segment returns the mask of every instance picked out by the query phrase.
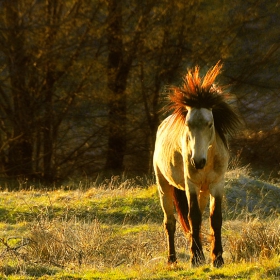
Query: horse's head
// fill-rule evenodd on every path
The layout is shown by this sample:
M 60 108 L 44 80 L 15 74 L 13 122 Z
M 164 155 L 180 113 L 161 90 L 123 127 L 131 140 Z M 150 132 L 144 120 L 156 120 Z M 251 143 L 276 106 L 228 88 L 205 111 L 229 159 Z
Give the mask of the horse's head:
M 192 108 L 188 107 L 188 112 L 186 116 L 186 123 L 188 130 L 187 134 L 188 140 L 188 144 L 191 151 L 191 164 L 197 169 L 203 169 L 206 164 L 207 160 L 208 149 L 209 149 L 214 141 L 215 133 L 213 114 L 211 109 L 201 108 Z

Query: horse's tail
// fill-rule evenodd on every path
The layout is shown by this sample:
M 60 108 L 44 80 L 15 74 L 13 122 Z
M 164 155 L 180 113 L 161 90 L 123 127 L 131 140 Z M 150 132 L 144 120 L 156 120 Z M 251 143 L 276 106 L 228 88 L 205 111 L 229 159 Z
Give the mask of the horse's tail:
M 190 227 L 188 219 L 188 214 L 189 210 L 187 197 L 185 191 L 181 190 L 177 188 L 174 188 L 174 203 L 179 219 L 181 225 L 185 233 L 189 233 L 190 229 Z

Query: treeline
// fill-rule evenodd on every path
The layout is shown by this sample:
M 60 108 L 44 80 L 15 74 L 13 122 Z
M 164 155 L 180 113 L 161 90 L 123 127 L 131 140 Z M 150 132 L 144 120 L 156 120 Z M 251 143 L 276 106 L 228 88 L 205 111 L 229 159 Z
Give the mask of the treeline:
M 137 174 L 151 172 L 151 161 L 156 131 L 161 119 L 160 109 L 163 103 L 166 86 L 173 84 L 180 85 L 187 68 L 199 64 L 202 70 L 206 70 L 220 60 L 224 62 L 224 71 L 220 78 L 221 83 L 230 84 L 229 90 L 237 95 L 237 103 L 247 125 L 247 137 L 253 131 L 278 131 L 280 51 L 280 13 L 278 1 L 257 0 L 247 1 L 238 0 L 234 1 L 137 0 L 1 0 L 0 5 L 0 171 L 2 177 L 39 179 L 48 182 L 75 176 L 92 176 L 101 172 L 132 172 Z

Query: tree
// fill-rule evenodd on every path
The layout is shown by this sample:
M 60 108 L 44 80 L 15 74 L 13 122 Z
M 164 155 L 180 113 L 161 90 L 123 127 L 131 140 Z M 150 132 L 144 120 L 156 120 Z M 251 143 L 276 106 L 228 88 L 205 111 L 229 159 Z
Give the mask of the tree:
M 105 169 L 119 173 L 124 171 L 124 158 L 126 150 L 126 146 L 127 138 L 126 134 L 127 116 L 127 82 L 133 63 L 137 58 L 137 54 L 142 46 L 141 42 L 141 38 L 147 24 L 147 17 L 152 6 L 150 3 L 136 1 L 135 3 L 130 3 L 129 9 L 132 11 L 127 14 L 123 8 L 125 1 L 113 0 L 108 0 L 108 22 L 107 33 L 108 55 L 107 74 L 109 94 L 108 103 L 109 111 L 108 124 L 109 128 L 108 143 L 108 149 Z M 129 30 L 129 34 L 124 34 L 125 30 Z M 125 39 L 129 35 L 129 40 Z M 125 20 L 126 25 L 122 24 Z
M 3 1 L 3 6 L 5 18 L 4 24 L 5 35 L 2 33 L 3 42 L 2 49 L 6 56 L 7 70 L 10 73 L 9 78 L 10 82 L 6 89 L 6 90 L 2 87 L 0 92 L 2 100 L 1 108 L 14 129 L 8 130 L 8 123 L 2 123 L 2 128 L 6 133 L 6 142 L 2 143 L 2 147 L 8 144 L 6 167 L 8 174 L 14 175 L 23 174 L 32 174 L 32 128 L 34 125 L 34 118 L 31 98 L 32 93 L 27 90 L 27 77 L 26 68 L 29 62 L 30 63 L 28 55 L 26 54 L 24 42 L 26 41 L 25 34 L 22 30 L 22 23 L 19 12 L 15 7 L 21 5 L 16 0 L 12 6 L 9 1 Z
M 100 49 L 99 45 L 89 52 L 85 51 L 99 34 L 91 29 L 100 23 L 96 21 L 96 14 L 100 11 L 101 3 L 94 3 L 90 5 L 89 1 L 58 1 L 48 0 L 39 2 L 27 1 L 14 1 L 12 5 L 9 1 L 3 1 L 2 19 L 0 52 L 3 65 L 1 76 L 0 95 L 1 100 L 0 111 L 2 122 L 0 128 L 2 132 L 1 147 L 2 170 L 10 176 L 36 177 L 38 176 L 49 182 L 53 181 L 59 174 L 66 159 L 71 160 L 86 152 L 85 145 L 92 145 L 87 142 L 94 138 L 93 134 L 85 136 L 80 136 L 73 140 L 71 128 L 74 125 L 67 125 L 69 119 L 76 104 L 82 104 L 88 93 L 85 89 L 91 84 L 90 74 L 95 61 L 87 59 L 89 55 L 98 57 Z M 66 137 L 71 143 L 70 152 L 58 145 Z M 65 158 L 61 158 L 62 153 Z
M 105 170 L 116 173 L 127 172 L 141 173 L 152 172 L 152 156 L 157 128 L 163 116 L 161 110 L 169 85 L 179 85 L 188 68 L 198 64 L 202 72 L 212 66 L 221 58 L 224 63 L 223 74 L 219 77 L 222 83 L 231 85 L 230 90 L 236 94 L 238 103 L 251 131 L 272 130 L 278 135 L 279 47 L 278 36 L 279 8 L 275 2 L 259 0 L 226 2 L 222 0 L 208 1 L 132 0 L 77 0 L 9 1 L 0 1 L 0 167 L 1 174 L 26 178 L 39 178 L 49 182 L 73 176 L 94 175 Z

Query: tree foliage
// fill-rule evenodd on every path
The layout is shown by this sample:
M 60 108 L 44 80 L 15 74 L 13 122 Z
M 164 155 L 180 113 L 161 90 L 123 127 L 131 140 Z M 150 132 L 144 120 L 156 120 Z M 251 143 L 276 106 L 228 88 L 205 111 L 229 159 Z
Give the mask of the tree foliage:
M 13 1 L 3 0 L 0 4 L 0 157 L 0 169 L 2 176 L 37 178 L 50 182 L 72 176 L 93 175 L 105 170 L 112 172 L 150 172 L 155 133 L 161 118 L 159 111 L 168 85 L 181 83 L 181 78 L 188 68 L 198 64 L 204 71 L 221 59 L 225 65 L 220 81 L 231 85 L 230 89 L 237 97 L 237 103 L 247 125 L 247 132 L 264 130 L 273 131 L 278 135 L 279 119 L 278 93 L 279 87 L 279 22 L 280 13 L 277 1 L 251 0 L 246 2 L 239 0 L 228 2 L 221 0 L 210 1 L 131 0 L 71 0 Z M 246 142 L 246 147 L 252 146 Z

